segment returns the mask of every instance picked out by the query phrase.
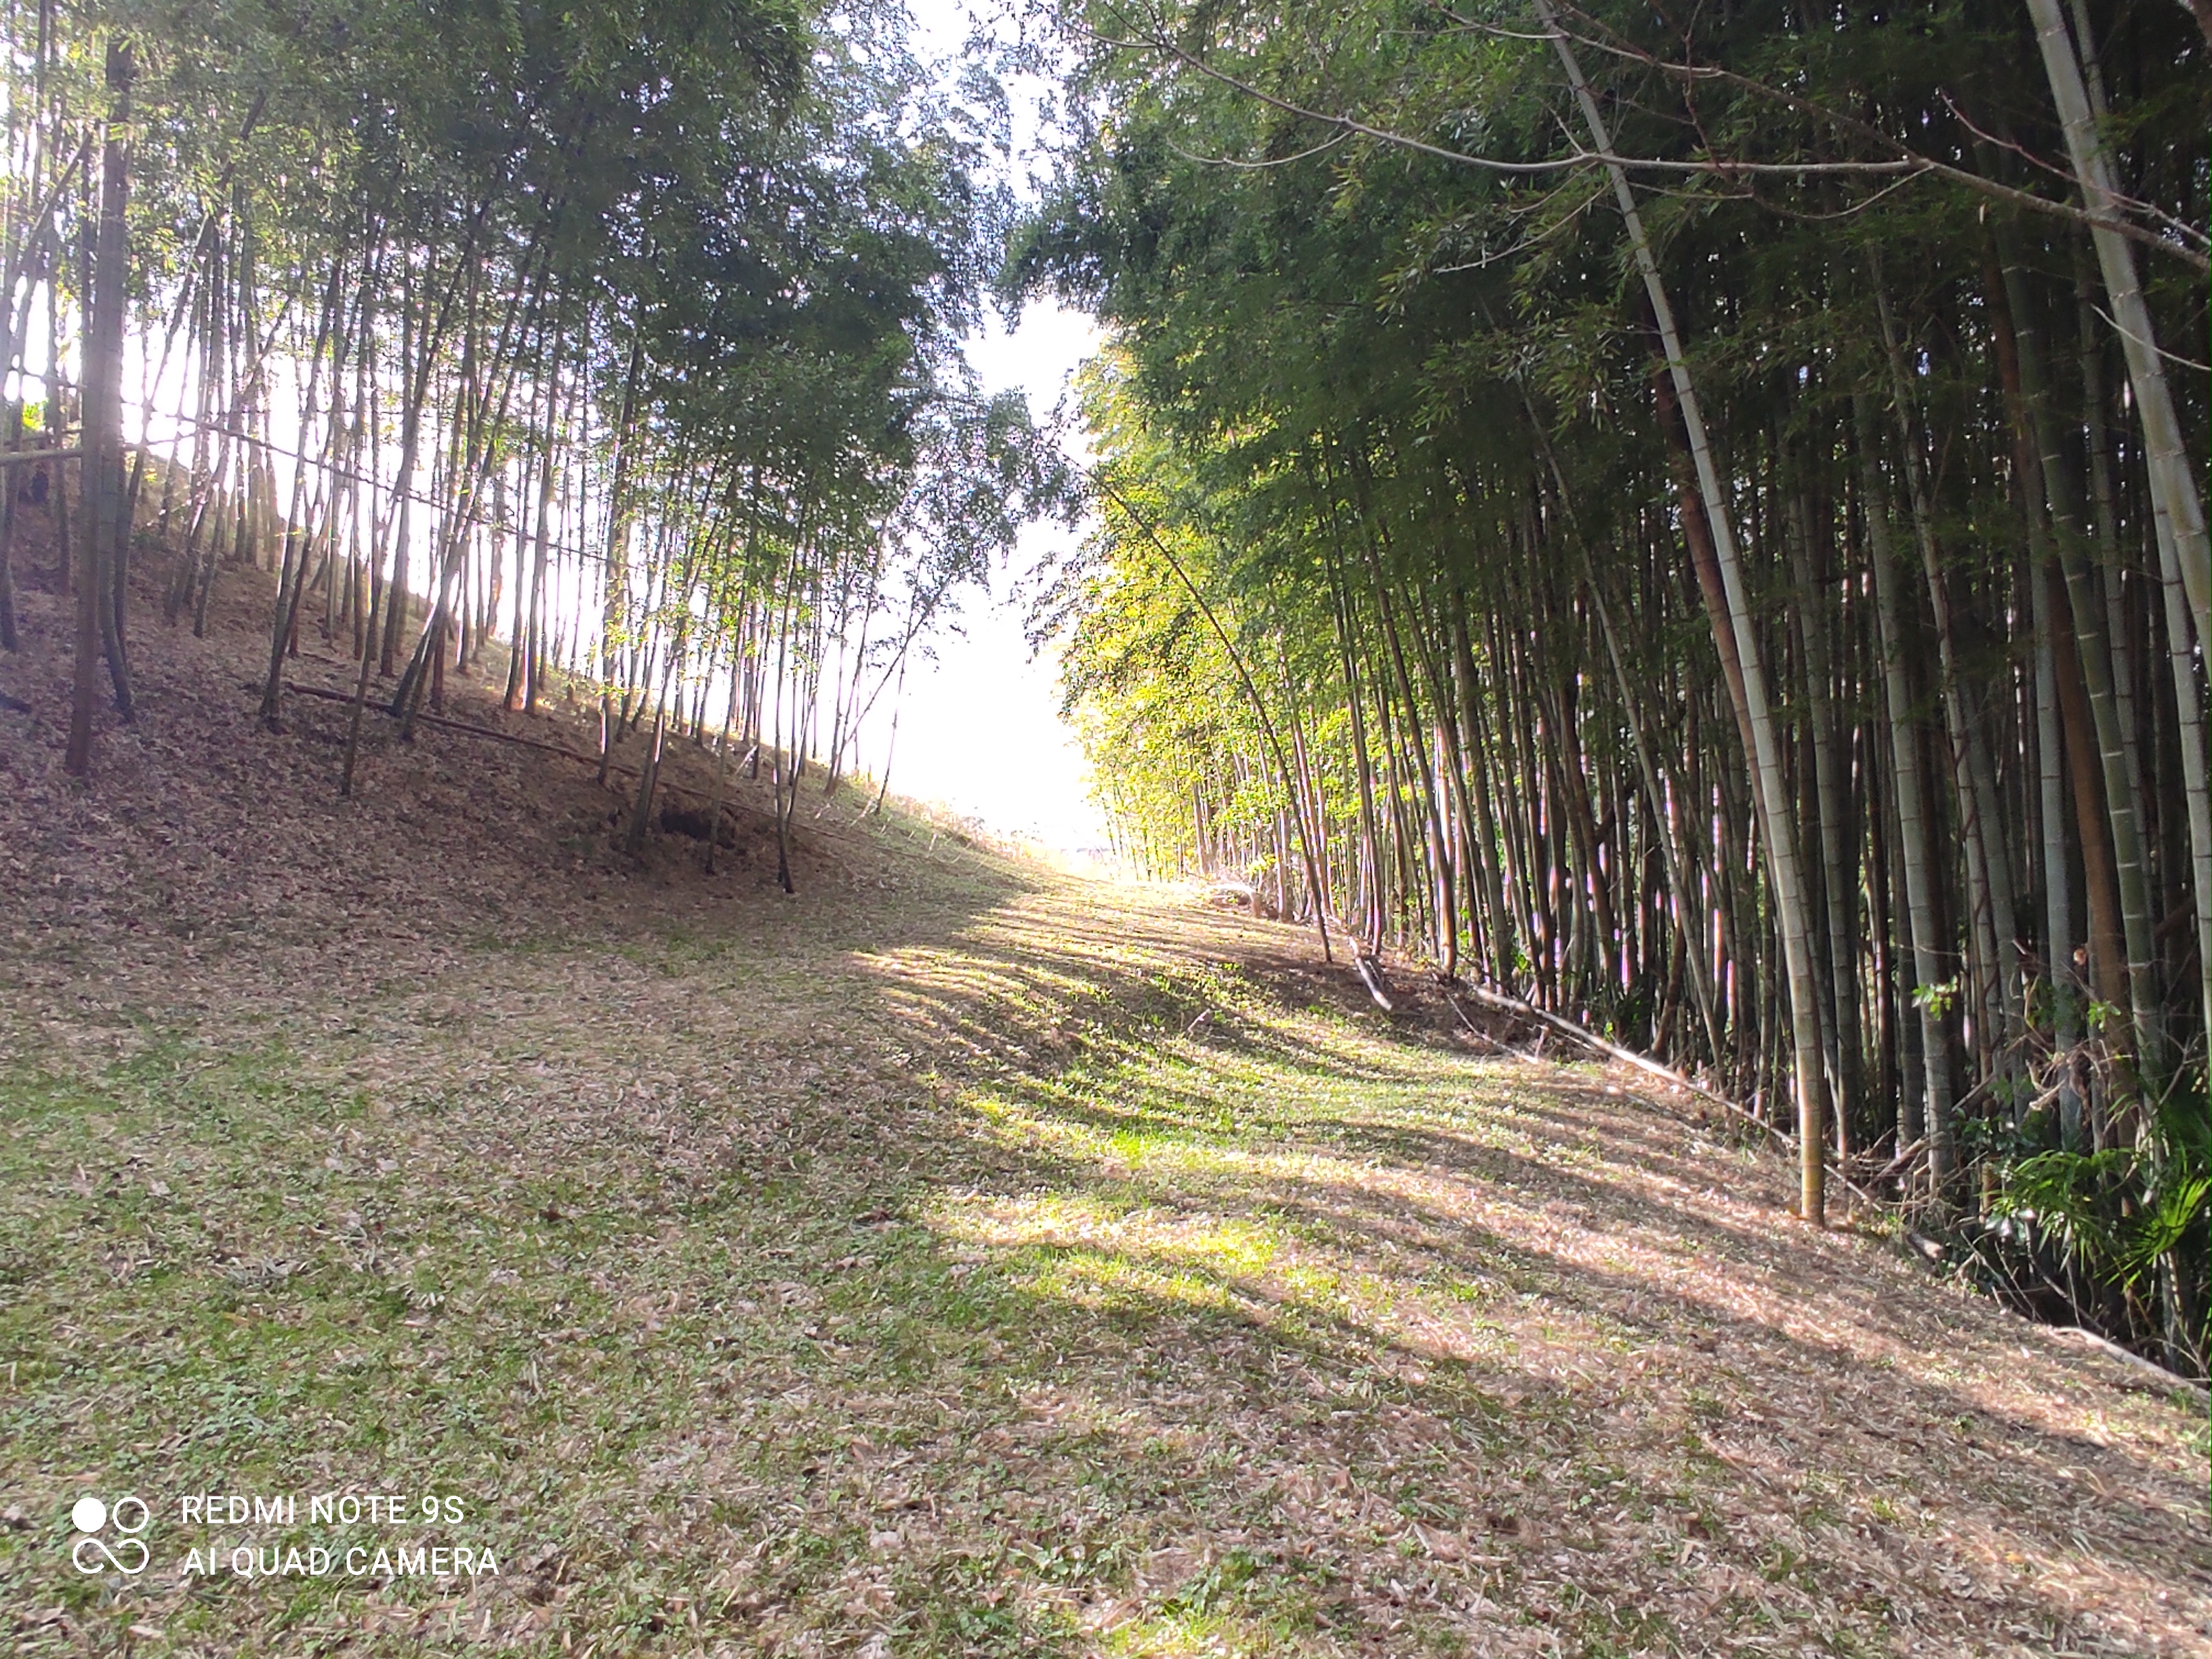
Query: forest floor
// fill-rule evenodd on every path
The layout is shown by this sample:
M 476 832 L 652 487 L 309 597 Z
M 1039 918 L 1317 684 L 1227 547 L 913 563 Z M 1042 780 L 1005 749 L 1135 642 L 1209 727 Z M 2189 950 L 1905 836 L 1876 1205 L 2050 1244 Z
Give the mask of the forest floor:
M 63 778 L 66 604 L 31 574 L 25 648 L 0 678 L 33 711 L 0 713 L 0 1628 L 14 1651 L 296 1655 L 504 1651 L 592 1655 L 2179 1654 L 2212 1650 L 2203 1409 L 2134 1369 L 1931 1280 L 1869 1225 L 1813 1234 L 1789 1218 L 1790 1170 L 1638 1073 L 1480 1053 L 1425 1003 L 1386 1017 L 1303 935 L 1170 893 L 1057 877 L 852 795 L 805 799 L 797 896 L 780 893 L 762 832 L 712 878 L 680 837 L 624 858 L 587 767 L 448 731 L 401 746 L 374 716 L 356 799 L 335 793 L 342 708 L 295 701 L 281 736 L 256 730 L 251 678 L 266 586 L 232 572 L 208 641 L 137 623 L 138 723 L 103 730 L 89 787 Z M 143 1574 L 75 1571 L 70 1504 L 132 1493 L 151 1509 Z M 490 1551 L 498 1571 L 441 1578 L 374 1568 L 376 1548 Z M 194 1495 L 297 1496 L 297 1520 L 186 1519 Z M 401 1495 L 404 1519 L 318 1517 L 320 1493 Z M 448 700 L 457 718 L 523 731 L 479 685 Z M 311 636 L 295 678 L 338 685 L 347 665 Z M 581 747 L 583 729 L 557 707 L 527 729 Z

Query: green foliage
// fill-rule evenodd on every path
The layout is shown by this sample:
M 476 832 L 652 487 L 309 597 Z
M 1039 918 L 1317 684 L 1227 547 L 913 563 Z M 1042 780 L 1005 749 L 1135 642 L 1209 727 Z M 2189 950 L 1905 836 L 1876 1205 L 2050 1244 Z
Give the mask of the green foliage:
M 2138 1142 L 2084 1152 L 2054 1148 L 2029 1156 L 2003 1170 L 1993 1208 L 1996 1214 L 2031 1222 L 2063 1243 L 2090 1274 L 2127 1289 L 2137 1289 L 2163 1259 L 2186 1254 L 2200 1264 L 2204 1258 L 2208 1196 L 2212 1196 L 2212 1165 L 2207 1165 L 2207 1127 L 2201 1099 L 2182 1103 L 2169 1097 L 2148 1115 Z
M 1499 983 L 1771 1107 L 1818 1042 L 1853 1147 L 1911 1143 L 2025 1184 L 2122 1289 L 2167 1252 L 2202 1279 L 2201 1190 L 2165 1151 L 2073 1166 L 1953 1105 L 2008 1096 L 2002 1079 L 2116 963 L 2055 992 L 2021 968 L 2033 954 L 2067 972 L 2081 934 L 2052 941 L 2043 894 L 2063 880 L 2081 927 L 2080 847 L 2133 839 L 2097 877 L 2129 931 L 2130 1006 L 2089 1008 L 2090 1030 L 2157 1086 L 2199 1029 L 2203 966 L 2153 938 L 2193 869 L 2176 763 L 2203 693 L 2153 596 L 2166 579 L 2145 477 L 2145 430 L 2081 223 L 2051 84 L 2024 7 L 1978 3 L 1810 14 L 1765 1 L 1675 17 L 1628 5 L 1462 7 L 1376 0 L 1330 9 L 1106 0 L 1074 8 L 1070 116 L 1050 194 L 1012 241 L 1006 283 L 1097 307 L 1113 340 L 1086 408 L 1101 465 L 1100 531 L 1066 579 L 1067 691 L 1126 846 L 1151 869 L 1235 876 L 1285 866 L 1284 822 L 1311 826 L 1323 909 L 1363 940 Z M 2090 5 L 2069 13 L 2094 70 L 2158 335 L 2200 339 L 2211 94 L 2202 36 L 2181 10 Z M 2106 756 L 2132 731 L 2136 799 L 2037 800 L 2075 677 Z M 2172 382 L 2191 465 L 2201 475 L 2212 405 L 2199 375 Z M 1560 47 L 1586 81 L 1621 176 L 1599 160 Z M 2135 1109 L 2123 1088 L 2090 1103 L 2107 1127 Z M 1784 891 L 1773 849 L 1793 842 L 1805 867 Z M 1263 724 L 1298 738 L 1295 765 L 1271 756 Z M 2141 1305 L 2136 1338 L 2179 1316 Z M 1221 618 L 1249 684 L 1200 612 Z M 1899 768 L 1923 799 L 1905 823 Z M 1929 1098 L 1895 1098 L 1916 1068 Z
M 186 518 L 198 525 L 243 497 L 264 522 L 285 511 L 284 474 L 311 475 L 291 504 L 448 622 L 454 592 L 477 591 L 487 541 L 551 549 L 577 663 L 630 720 L 652 704 L 696 708 L 706 681 L 775 679 L 746 714 L 836 702 L 831 762 L 922 636 L 1040 513 L 1066 509 L 1065 465 L 1019 397 L 984 397 L 957 343 L 979 322 L 1012 207 L 988 173 L 1006 140 L 1006 98 L 984 65 L 924 62 L 904 8 L 875 0 L 598 0 L 551 6 L 537 0 L 312 0 L 305 9 L 115 0 L 76 12 L 11 13 L 0 25 L 9 121 L 0 359 L 18 355 L 7 327 L 42 286 L 70 326 L 90 194 L 57 187 L 56 169 L 85 163 L 118 95 L 103 78 L 110 45 L 132 48 L 128 224 L 135 308 L 163 412 L 180 405 L 193 441 Z M 777 748 L 817 749 L 805 720 L 769 738 Z M 277 538 L 266 521 L 240 536 L 263 553 Z
M 1948 1015 L 1957 1004 L 1960 991 L 1960 981 L 1955 975 L 1950 979 L 1941 982 L 1914 987 L 1911 996 L 1914 1006 L 1940 1018 Z

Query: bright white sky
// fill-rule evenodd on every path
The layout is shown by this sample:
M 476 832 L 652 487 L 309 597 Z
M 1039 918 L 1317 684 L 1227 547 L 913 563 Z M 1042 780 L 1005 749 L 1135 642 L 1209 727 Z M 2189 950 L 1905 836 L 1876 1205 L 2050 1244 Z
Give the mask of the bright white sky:
M 1102 817 L 1090 796 L 1090 770 L 1072 732 L 1060 723 L 1057 659 L 1051 653 L 1032 659 L 1024 635 L 1023 606 L 1006 599 L 1017 581 L 1073 533 L 1053 526 L 1032 526 L 988 596 L 971 592 L 964 597 L 957 635 L 942 629 L 933 638 L 931 659 L 916 661 L 908 672 L 890 783 L 898 793 L 938 801 L 1004 834 L 1024 836 L 1061 851 L 1103 847 L 1106 838 Z M 994 326 L 968 345 L 968 355 L 988 392 L 1019 387 L 1040 419 L 1060 401 L 1073 370 L 1098 346 L 1099 333 L 1091 318 L 1048 302 L 1030 306 L 1011 333 Z M 930 55 L 950 56 L 968 36 L 971 9 L 963 0 L 911 0 L 921 47 Z M 1035 112 L 1016 91 L 1014 182 L 1025 179 Z M 879 710 L 862 741 L 870 769 L 880 767 L 890 722 Z
M 1057 657 L 1049 651 L 1033 659 L 1024 635 L 1024 605 L 1007 597 L 1018 580 L 1077 533 L 1047 523 L 1030 526 L 988 595 L 971 591 L 963 597 L 957 635 L 940 628 L 930 640 L 931 657 L 914 663 L 908 674 L 890 783 L 898 793 L 942 803 L 1002 834 L 1024 836 L 1064 852 L 1104 846 L 1103 820 L 1090 797 L 1090 770 L 1071 730 L 1060 722 Z M 970 342 L 968 354 L 989 391 L 1018 386 L 1040 416 L 1051 410 L 1067 374 L 1095 348 L 1097 332 L 1091 318 L 1048 304 L 1030 307 L 1017 329 Z M 864 739 L 872 770 L 878 764 L 890 724 L 879 710 Z

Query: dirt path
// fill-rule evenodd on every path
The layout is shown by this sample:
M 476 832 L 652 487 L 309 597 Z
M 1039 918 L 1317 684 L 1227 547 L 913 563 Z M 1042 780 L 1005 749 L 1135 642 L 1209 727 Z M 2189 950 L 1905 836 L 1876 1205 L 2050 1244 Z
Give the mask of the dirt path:
M 1786 1170 L 1704 1128 L 1633 1075 L 1481 1057 L 1430 1021 L 1386 1019 L 1290 932 L 1153 893 L 1049 878 L 845 801 L 810 821 L 805 886 L 786 901 L 747 862 L 709 881 L 676 842 L 638 872 L 605 850 L 605 798 L 499 745 L 379 747 L 361 802 L 331 799 L 329 727 L 308 710 L 283 738 L 252 734 L 249 702 L 179 655 L 142 665 L 149 714 L 88 795 L 55 779 L 39 728 L 11 716 L 0 806 L 0 1628 L 21 1653 L 1120 1654 L 2168 1653 L 2212 1651 L 2203 1419 L 2124 1367 L 1933 1284 L 1879 1240 L 1790 1223 Z M 153 1566 L 136 1579 L 72 1570 L 70 1503 L 128 1491 L 151 1504 Z M 316 1492 L 449 1495 L 463 1519 L 347 1526 L 312 1517 Z M 349 1572 L 353 1546 L 492 1551 L 495 1577 Z M 187 1522 L 192 1493 L 298 1494 L 297 1521 Z M 235 1577 L 232 1549 L 331 1549 L 322 1576 Z

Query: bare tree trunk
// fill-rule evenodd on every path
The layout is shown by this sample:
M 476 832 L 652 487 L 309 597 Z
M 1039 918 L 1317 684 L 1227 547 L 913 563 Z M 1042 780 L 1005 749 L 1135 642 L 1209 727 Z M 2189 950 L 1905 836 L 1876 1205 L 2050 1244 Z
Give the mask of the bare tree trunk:
M 1676 904 L 1679 932 L 1687 933 L 1699 911 L 1686 882 L 1681 861 L 1645 735 L 1638 702 L 1601 592 L 1597 590 L 1594 568 L 1590 572 L 1590 589 L 1629 728 L 1639 775 L 1653 817 L 1668 887 Z M 1693 949 L 1685 951 L 1685 961 L 1712 1054 L 1717 1058 L 1722 1052 L 1719 1024 L 1702 952 Z
M 627 489 L 631 456 L 629 438 L 635 415 L 642 360 L 642 339 L 633 336 L 620 417 L 614 434 L 612 476 L 608 507 L 599 701 L 599 783 L 605 787 L 611 764 L 611 750 L 618 734 L 612 702 L 612 684 L 617 666 L 617 630 L 622 620 L 625 601 L 629 535 Z
M 1450 620 L 1453 683 L 1455 693 L 1455 728 L 1460 758 L 1456 766 L 1465 773 L 1465 796 L 1462 805 L 1462 831 L 1480 879 L 1483 906 L 1488 918 L 1485 930 L 1492 976 L 1499 984 L 1510 982 L 1512 963 L 1512 928 L 1498 860 L 1498 836 L 1490 787 L 1488 766 L 1480 742 L 1480 679 L 1467 627 L 1463 597 L 1455 593 Z
M 1879 263 L 1870 256 L 1869 263 L 1889 373 L 1911 517 L 1937 635 L 1942 696 L 1969 872 L 1970 926 L 1992 981 L 2003 1038 L 1993 1049 L 2008 1044 L 2021 1027 L 2015 910 L 2010 881 L 2008 847 L 1990 766 L 1971 695 L 1958 663 L 1957 634 L 1935 531 L 1935 513 L 1917 431 L 1904 351 L 1882 285 Z
M 2112 837 L 2112 818 L 2102 793 L 2107 774 L 2100 763 L 2094 722 L 2084 686 L 2074 629 L 2057 623 L 2063 611 L 2063 590 L 2049 602 L 2054 622 L 2051 635 L 2058 702 L 2081 846 L 2088 913 L 2091 981 L 2098 1000 L 2116 1012 L 2128 1002 L 2127 951 L 2122 920 L 2121 887 Z M 2062 580 L 2053 571 L 2046 580 Z
M 2069 602 L 2080 660 L 2094 720 L 2118 885 L 2136 1052 L 2145 1066 L 2155 1073 L 2162 1064 L 2162 1011 L 2155 981 L 2155 948 L 2138 802 L 2139 788 L 2130 754 L 2131 733 L 2120 709 L 2106 611 L 2087 545 L 2080 505 L 2049 403 L 2050 386 L 2032 296 L 2015 264 L 2007 259 L 1996 295 L 2011 315 L 1996 317 L 2001 369 L 2010 355 L 2014 393 L 2036 465 L 2029 488 L 2039 483 Z
M 1790 992 L 1800 1157 L 1800 1214 L 1813 1225 L 1825 1224 L 1826 1103 L 1816 983 L 1791 809 L 1770 710 L 1764 669 L 1749 610 L 1724 492 L 1671 307 L 1623 167 L 1612 162 L 1607 168 L 1660 333 L 1686 428 L 1727 597 L 1753 732 L 1754 784 L 1768 832 L 1764 836 Z M 1614 149 L 1597 104 L 1548 0 L 1537 0 L 1538 12 L 1566 70 L 1596 149 L 1609 155 Z
M 2085 204 L 2100 222 L 2091 230 L 2143 429 L 2152 495 L 2159 522 L 2161 559 L 2185 590 L 2198 639 L 2208 637 L 2208 535 L 2203 505 L 2166 378 L 2152 319 L 2137 278 L 2132 246 L 2115 225 L 2125 216 L 2092 101 L 2094 81 L 2085 82 L 2083 64 L 2095 64 L 2094 42 L 2069 39 L 2058 0 L 2026 0 Z
M 2074 934 L 2071 875 L 2065 836 L 2065 772 L 2062 716 L 2059 709 L 2052 617 L 2046 569 L 2039 563 L 2029 574 L 2035 629 L 2037 749 L 2045 908 L 2046 970 L 2051 997 L 2054 1055 L 2061 1069 L 2059 1107 L 2062 1145 L 2070 1150 L 2079 1147 L 2082 1103 L 2071 1074 L 2072 1053 L 2080 1038 L 2080 1013 L 2073 958 Z
M 88 303 L 84 383 L 85 403 L 76 598 L 76 685 L 65 765 L 72 775 L 87 776 L 90 769 L 96 659 L 103 638 L 117 709 L 126 721 L 132 714 L 129 668 L 116 630 L 113 599 L 107 577 L 121 500 L 121 379 L 128 252 L 125 234 L 130 92 L 133 76 L 132 48 L 129 41 L 111 39 L 106 52 L 106 81 L 111 100 L 102 161 L 102 178 Z
M 16 468 L 0 468 L 0 485 L 4 485 L 4 498 L 0 498 L 0 648 L 12 653 L 20 648 L 12 565 L 13 542 L 21 482 Z M 21 449 L 23 432 L 23 409 L 21 401 L 11 401 L 7 407 L 6 448 L 11 452 Z
M 1846 829 L 1846 787 L 1837 752 L 1837 727 L 1831 692 L 1832 668 L 1826 620 L 1833 607 L 1824 605 L 1813 562 L 1813 512 L 1801 485 L 1789 498 L 1784 536 L 1802 603 L 1799 623 L 1803 641 L 1824 892 L 1827 915 L 1827 952 L 1832 993 L 1836 1065 L 1834 1108 L 1839 1158 L 1848 1156 L 1848 1126 L 1861 1094 L 1861 1038 L 1852 951 L 1859 937 L 1855 900 L 1853 842 Z
M 565 336 L 556 326 L 551 364 L 545 390 L 546 409 L 543 443 L 539 455 L 532 569 L 526 595 L 518 579 L 518 614 L 504 702 L 509 711 L 534 709 L 542 651 L 540 635 L 556 478 L 555 455 L 560 378 Z
M 258 717 L 266 730 L 278 730 L 282 707 L 283 665 L 288 644 L 295 630 L 311 549 L 301 520 L 308 465 L 304 452 L 295 469 L 292 499 L 286 518 L 280 579 L 272 626 L 270 660 Z M 337 321 L 343 295 L 343 259 L 341 255 L 334 263 L 309 362 L 308 380 L 301 399 L 298 425 L 302 448 L 313 423 L 320 386 L 324 349 Z M 332 368 L 333 388 L 331 436 L 335 439 L 338 382 L 343 373 L 343 346 L 338 346 Z
M 1919 999 L 1919 1015 L 1926 1093 L 1924 1106 L 1907 1097 L 1899 1133 L 1900 1146 L 1927 1136 L 1932 1175 L 1939 1191 L 1950 1182 L 1956 1168 L 1952 1115 L 1954 1091 L 1948 1042 L 1942 1017 L 1929 995 L 1944 979 L 1934 902 L 1937 880 L 1914 732 L 1898 580 L 1890 535 L 1890 507 L 1881 477 L 1872 399 L 1863 392 L 1853 396 L 1856 433 L 1864 483 L 1868 537 L 1873 563 L 1900 846 L 1907 903 L 1903 920 Z
M 633 856 L 641 856 L 644 850 L 664 749 L 665 728 L 665 702 L 656 707 L 652 740 L 646 761 L 641 770 L 639 784 L 626 841 L 626 849 Z M 709 823 L 709 844 L 711 848 L 714 825 Z

